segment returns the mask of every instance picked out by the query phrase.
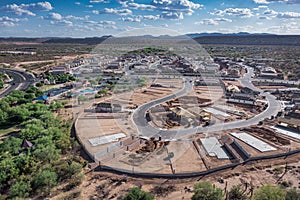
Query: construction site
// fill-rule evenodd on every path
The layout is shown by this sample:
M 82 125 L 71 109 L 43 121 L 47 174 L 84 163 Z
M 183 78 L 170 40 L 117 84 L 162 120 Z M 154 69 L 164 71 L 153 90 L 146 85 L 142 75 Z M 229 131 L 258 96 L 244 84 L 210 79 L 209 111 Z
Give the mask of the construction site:
M 297 157 L 300 150 L 300 139 L 298 133 L 286 133 L 277 129 L 279 124 L 283 126 L 297 128 L 294 124 L 285 123 L 290 119 L 281 118 L 277 119 L 277 114 L 282 108 L 276 97 L 267 92 L 263 91 L 267 87 L 260 87 L 253 78 L 253 71 L 241 63 L 235 62 L 233 67 L 222 71 L 217 64 L 209 63 L 209 59 L 195 64 L 177 55 L 148 49 L 128 54 L 114 62 L 119 70 L 124 70 L 124 77 L 119 79 L 112 94 L 96 100 L 77 118 L 75 126 L 77 138 L 86 152 L 93 161 L 89 166 L 89 170 L 116 172 L 122 174 L 136 177 L 142 181 L 143 188 L 161 181 L 161 185 L 165 184 L 162 179 L 172 182 L 178 180 L 195 179 L 212 180 L 218 184 L 225 190 L 233 185 L 239 180 L 247 187 L 267 182 L 266 178 L 259 179 L 260 175 L 268 178 L 273 181 L 281 181 L 273 168 L 277 165 L 283 165 L 287 162 L 293 162 L 292 157 Z M 174 199 L 188 196 L 194 185 L 184 184 L 179 181 L 175 184 L 177 188 L 169 198 Z M 285 174 L 293 180 L 293 186 L 300 187 L 300 181 L 290 173 L 297 173 L 293 167 L 293 172 Z M 143 183 L 151 179 L 152 183 L 148 185 Z M 285 96 L 293 96 L 288 92 Z M 284 97 L 277 95 L 278 99 Z M 102 189 L 97 190 L 102 194 Z
M 265 103 L 261 102 L 255 105 L 250 105 L 227 103 L 223 90 L 232 88 L 235 82 L 225 83 L 225 87 L 215 86 L 206 86 L 193 84 L 192 90 L 185 95 L 166 101 L 147 110 L 145 117 L 149 125 L 162 130 L 177 130 L 179 138 L 168 139 L 162 138 L 159 133 L 151 137 L 145 136 L 138 131 L 132 120 L 133 111 L 145 104 L 175 93 L 181 90 L 185 81 L 181 79 L 156 78 L 147 80 L 147 85 L 129 92 L 113 95 L 101 102 L 96 102 L 79 117 L 76 124 L 77 137 L 96 164 L 104 168 L 111 169 L 128 173 L 141 174 L 147 173 L 154 174 L 174 175 L 179 174 L 199 173 L 226 166 L 231 167 L 237 164 L 246 162 L 257 157 L 265 157 L 290 152 L 300 148 L 299 140 L 277 133 L 274 129 L 257 126 L 219 131 L 209 131 L 203 134 L 195 134 L 187 136 L 180 136 L 181 130 L 200 126 L 204 128 L 212 125 L 250 118 L 264 110 Z M 270 121 L 270 126 L 274 123 Z

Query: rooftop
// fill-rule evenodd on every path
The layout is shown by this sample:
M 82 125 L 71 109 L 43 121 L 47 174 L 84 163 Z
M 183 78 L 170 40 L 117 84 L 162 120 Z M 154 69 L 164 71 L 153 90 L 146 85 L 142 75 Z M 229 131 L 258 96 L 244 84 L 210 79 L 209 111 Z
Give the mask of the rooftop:
M 261 152 L 273 151 L 277 149 L 268 144 L 263 141 L 244 132 L 240 132 L 242 133 L 231 133 L 231 135 L 242 141 L 256 149 L 260 151 Z
M 210 156 L 215 156 L 219 159 L 229 159 L 229 157 L 224 150 L 218 140 L 214 137 L 210 137 L 206 138 L 201 138 L 200 140 L 203 145 L 205 150 L 208 154 Z

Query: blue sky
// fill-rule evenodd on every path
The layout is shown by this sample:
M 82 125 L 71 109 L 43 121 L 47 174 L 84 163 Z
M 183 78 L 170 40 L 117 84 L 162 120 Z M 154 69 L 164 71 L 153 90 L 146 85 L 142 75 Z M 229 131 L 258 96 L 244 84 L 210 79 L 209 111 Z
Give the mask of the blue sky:
M 179 34 L 210 32 L 233 33 L 239 32 L 289 34 L 300 34 L 300 0 L 237 0 L 233 1 L 225 0 L 116 0 L 77 0 L 73 1 L 67 0 L 48 1 L 32 0 L 2 0 L 0 3 L 0 36 L 3 37 L 74 37 L 89 37 L 107 35 L 117 35 L 125 31 L 129 31 L 139 28 L 155 27 L 158 28 L 167 28 L 175 31 Z

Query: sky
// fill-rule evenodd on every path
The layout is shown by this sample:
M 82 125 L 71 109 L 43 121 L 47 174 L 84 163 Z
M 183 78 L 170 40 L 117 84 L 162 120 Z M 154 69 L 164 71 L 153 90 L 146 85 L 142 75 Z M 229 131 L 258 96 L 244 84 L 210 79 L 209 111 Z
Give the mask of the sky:
M 132 32 L 137 29 L 146 31 L 138 31 L 146 35 L 148 28 L 156 28 L 158 34 L 164 34 L 166 29 L 172 30 L 171 32 L 175 34 L 181 35 L 189 33 L 209 33 L 213 32 L 228 33 L 246 32 L 253 33 L 296 34 L 300 34 L 300 0 L 192 0 L 77 0 L 73 1 L 69 0 L 50 0 L 46 1 L 34 0 L 0 0 L 0 37 L 99 37 L 105 35 L 118 35 L 128 31 Z

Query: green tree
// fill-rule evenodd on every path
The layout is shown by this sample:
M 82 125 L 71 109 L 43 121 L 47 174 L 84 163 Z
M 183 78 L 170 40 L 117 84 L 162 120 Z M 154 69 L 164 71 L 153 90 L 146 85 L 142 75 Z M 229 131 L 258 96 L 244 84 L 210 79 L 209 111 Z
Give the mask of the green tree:
M 103 78 L 102 77 L 98 77 L 96 80 L 99 82 L 103 80 Z
M 89 79 L 89 83 L 90 82 L 92 86 L 95 85 L 97 85 L 97 81 L 92 79 Z
M 199 183 L 195 184 L 194 189 L 194 195 L 192 196 L 192 200 L 222 200 L 224 199 L 224 195 L 221 188 L 216 187 L 211 184 L 213 183 L 207 182 L 201 182 L 203 183 Z
M 59 161 L 55 166 L 55 171 L 57 172 L 59 179 L 59 181 L 63 181 L 69 179 L 74 175 L 79 174 L 82 172 L 82 166 L 81 164 L 74 161 L 69 160 L 65 160 L 63 161 Z
M 71 146 L 70 130 L 71 126 L 71 121 L 63 122 L 59 117 L 55 117 L 50 109 L 55 109 L 61 107 L 61 103 L 55 103 L 51 107 L 42 103 L 28 103 L 27 101 L 32 98 L 40 91 L 33 87 L 25 92 L 15 91 L 10 95 L 0 100 L 0 125 L 6 123 L 10 122 L 17 125 L 21 130 L 17 136 L 9 136 L 3 140 L 0 144 L 0 195 L 4 194 L 11 198 L 26 198 L 30 196 L 30 193 L 34 194 L 39 193 L 46 196 L 57 183 L 57 181 L 64 181 L 64 179 L 58 180 L 57 172 L 61 176 L 66 175 L 69 184 L 68 187 L 73 187 L 81 183 L 83 176 L 82 169 L 82 165 L 73 159 L 66 161 L 63 157 L 62 153 L 67 153 Z M 35 144 L 33 148 L 23 149 L 20 147 L 24 138 Z M 56 166 L 58 162 L 67 163 L 66 165 L 61 166 L 61 170 Z
M 44 127 L 48 129 L 48 128 L 53 127 L 59 127 L 57 128 L 61 127 L 61 121 L 57 118 L 55 118 L 51 112 L 47 111 L 47 112 L 40 113 L 42 114 L 38 117 L 42 122 L 43 120 Z
M 4 79 L 5 77 L 3 73 L 0 73 L 0 88 L 1 90 L 4 86 Z
M 9 194 L 11 198 L 16 197 L 20 197 L 24 198 L 29 197 L 29 194 L 31 190 L 31 186 L 29 182 L 21 181 L 16 182 L 14 185 L 12 185 L 10 189 Z
M 19 106 L 15 107 L 12 107 L 9 113 L 10 121 L 16 123 L 20 123 L 26 120 L 30 117 L 31 113 L 25 106 L 21 107 L 23 106 Z
M 23 102 L 28 102 L 28 103 L 33 101 L 35 98 L 36 97 L 34 93 L 27 93 L 24 95 L 24 99 L 27 99 Z
M 20 170 L 20 174 L 31 174 L 33 172 L 38 171 L 39 166 L 40 162 L 39 164 L 34 158 L 30 152 L 30 150 L 27 150 L 26 154 L 21 154 L 15 158 L 16 167 Z
M 44 84 L 42 82 L 38 82 L 37 84 L 36 82 L 36 87 L 42 87 Z
M 78 104 L 82 104 L 80 103 L 86 101 L 89 99 L 85 96 L 81 95 L 82 96 L 78 96 Z
M 4 112 L 8 112 L 8 111 L 10 108 L 10 106 L 8 98 L 3 98 L 5 99 L 1 99 L 0 102 L 0 110 Z
M 13 155 L 15 155 L 19 153 L 20 153 L 22 141 L 22 139 L 18 138 L 11 136 L 13 137 L 8 137 L 3 140 L 3 141 L 0 145 L 0 153 L 8 152 Z
M 125 200 L 153 200 L 154 198 L 155 197 L 151 194 L 144 191 L 137 187 L 130 189 L 129 193 L 122 199 Z
M 30 93 L 34 94 L 35 98 L 36 97 L 40 96 L 44 94 L 45 93 L 36 87 L 32 86 L 30 87 L 26 90 L 26 93 Z
M 98 91 L 98 94 L 101 95 L 107 95 L 108 93 L 107 89 L 102 89 Z
M 300 191 L 295 188 L 294 188 L 287 190 L 285 200 L 300 200 Z
M 249 199 L 242 189 L 241 186 L 242 185 L 236 185 L 235 187 L 234 185 L 228 193 L 227 199 L 230 200 L 245 200 Z
M 0 124 L 5 124 L 7 122 L 8 118 L 8 116 L 7 112 L 6 112 L 1 109 L 0 110 Z
M 34 181 L 34 185 L 36 189 L 36 190 L 42 194 L 48 195 L 52 187 L 56 186 L 57 182 L 57 174 L 54 172 L 47 170 L 43 170 L 35 177 L 33 183 Z
M 138 82 L 139 87 L 143 87 L 147 85 L 147 81 L 146 77 L 143 77 L 139 79 Z
M 38 138 L 43 130 L 44 130 L 44 128 L 42 124 L 38 124 L 34 122 L 36 121 L 33 121 L 26 124 L 25 128 L 21 130 L 20 136 L 22 139 L 26 139 L 32 141 Z
M 62 103 L 61 103 L 57 101 L 53 101 L 52 103 L 51 101 L 49 108 L 51 109 L 49 110 L 56 111 L 61 108 L 63 108 L 63 107 Z
M 72 162 L 67 168 L 66 172 L 68 176 L 69 179 L 72 175 L 76 174 L 79 174 L 82 170 L 82 165 L 79 163 L 72 161 Z
M 41 161 L 51 163 L 58 160 L 61 152 L 59 148 L 58 150 L 55 145 L 52 141 L 50 137 L 43 137 L 36 141 L 36 147 L 33 153 L 33 156 L 37 157 L 35 158 Z
M 0 159 L 0 191 L 2 191 L 3 187 L 4 187 L 8 184 L 9 180 L 11 180 L 15 178 L 19 175 L 19 170 L 16 166 L 16 164 L 14 161 L 12 156 L 10 155 L 2 155 Z
M 284 190 L 277 186 L 268 185 L 264 185 L 257 189 L 254 193 L 253 200 L 285 200 L 285 195 L 286 195 Z
M 81 184 L 84 178 L 84 174 L 82 173 L 79 173 L 72 175 L 69 180 L 68 182 L 68 184 L 69 182 L 68 187 L 71 189 Z

